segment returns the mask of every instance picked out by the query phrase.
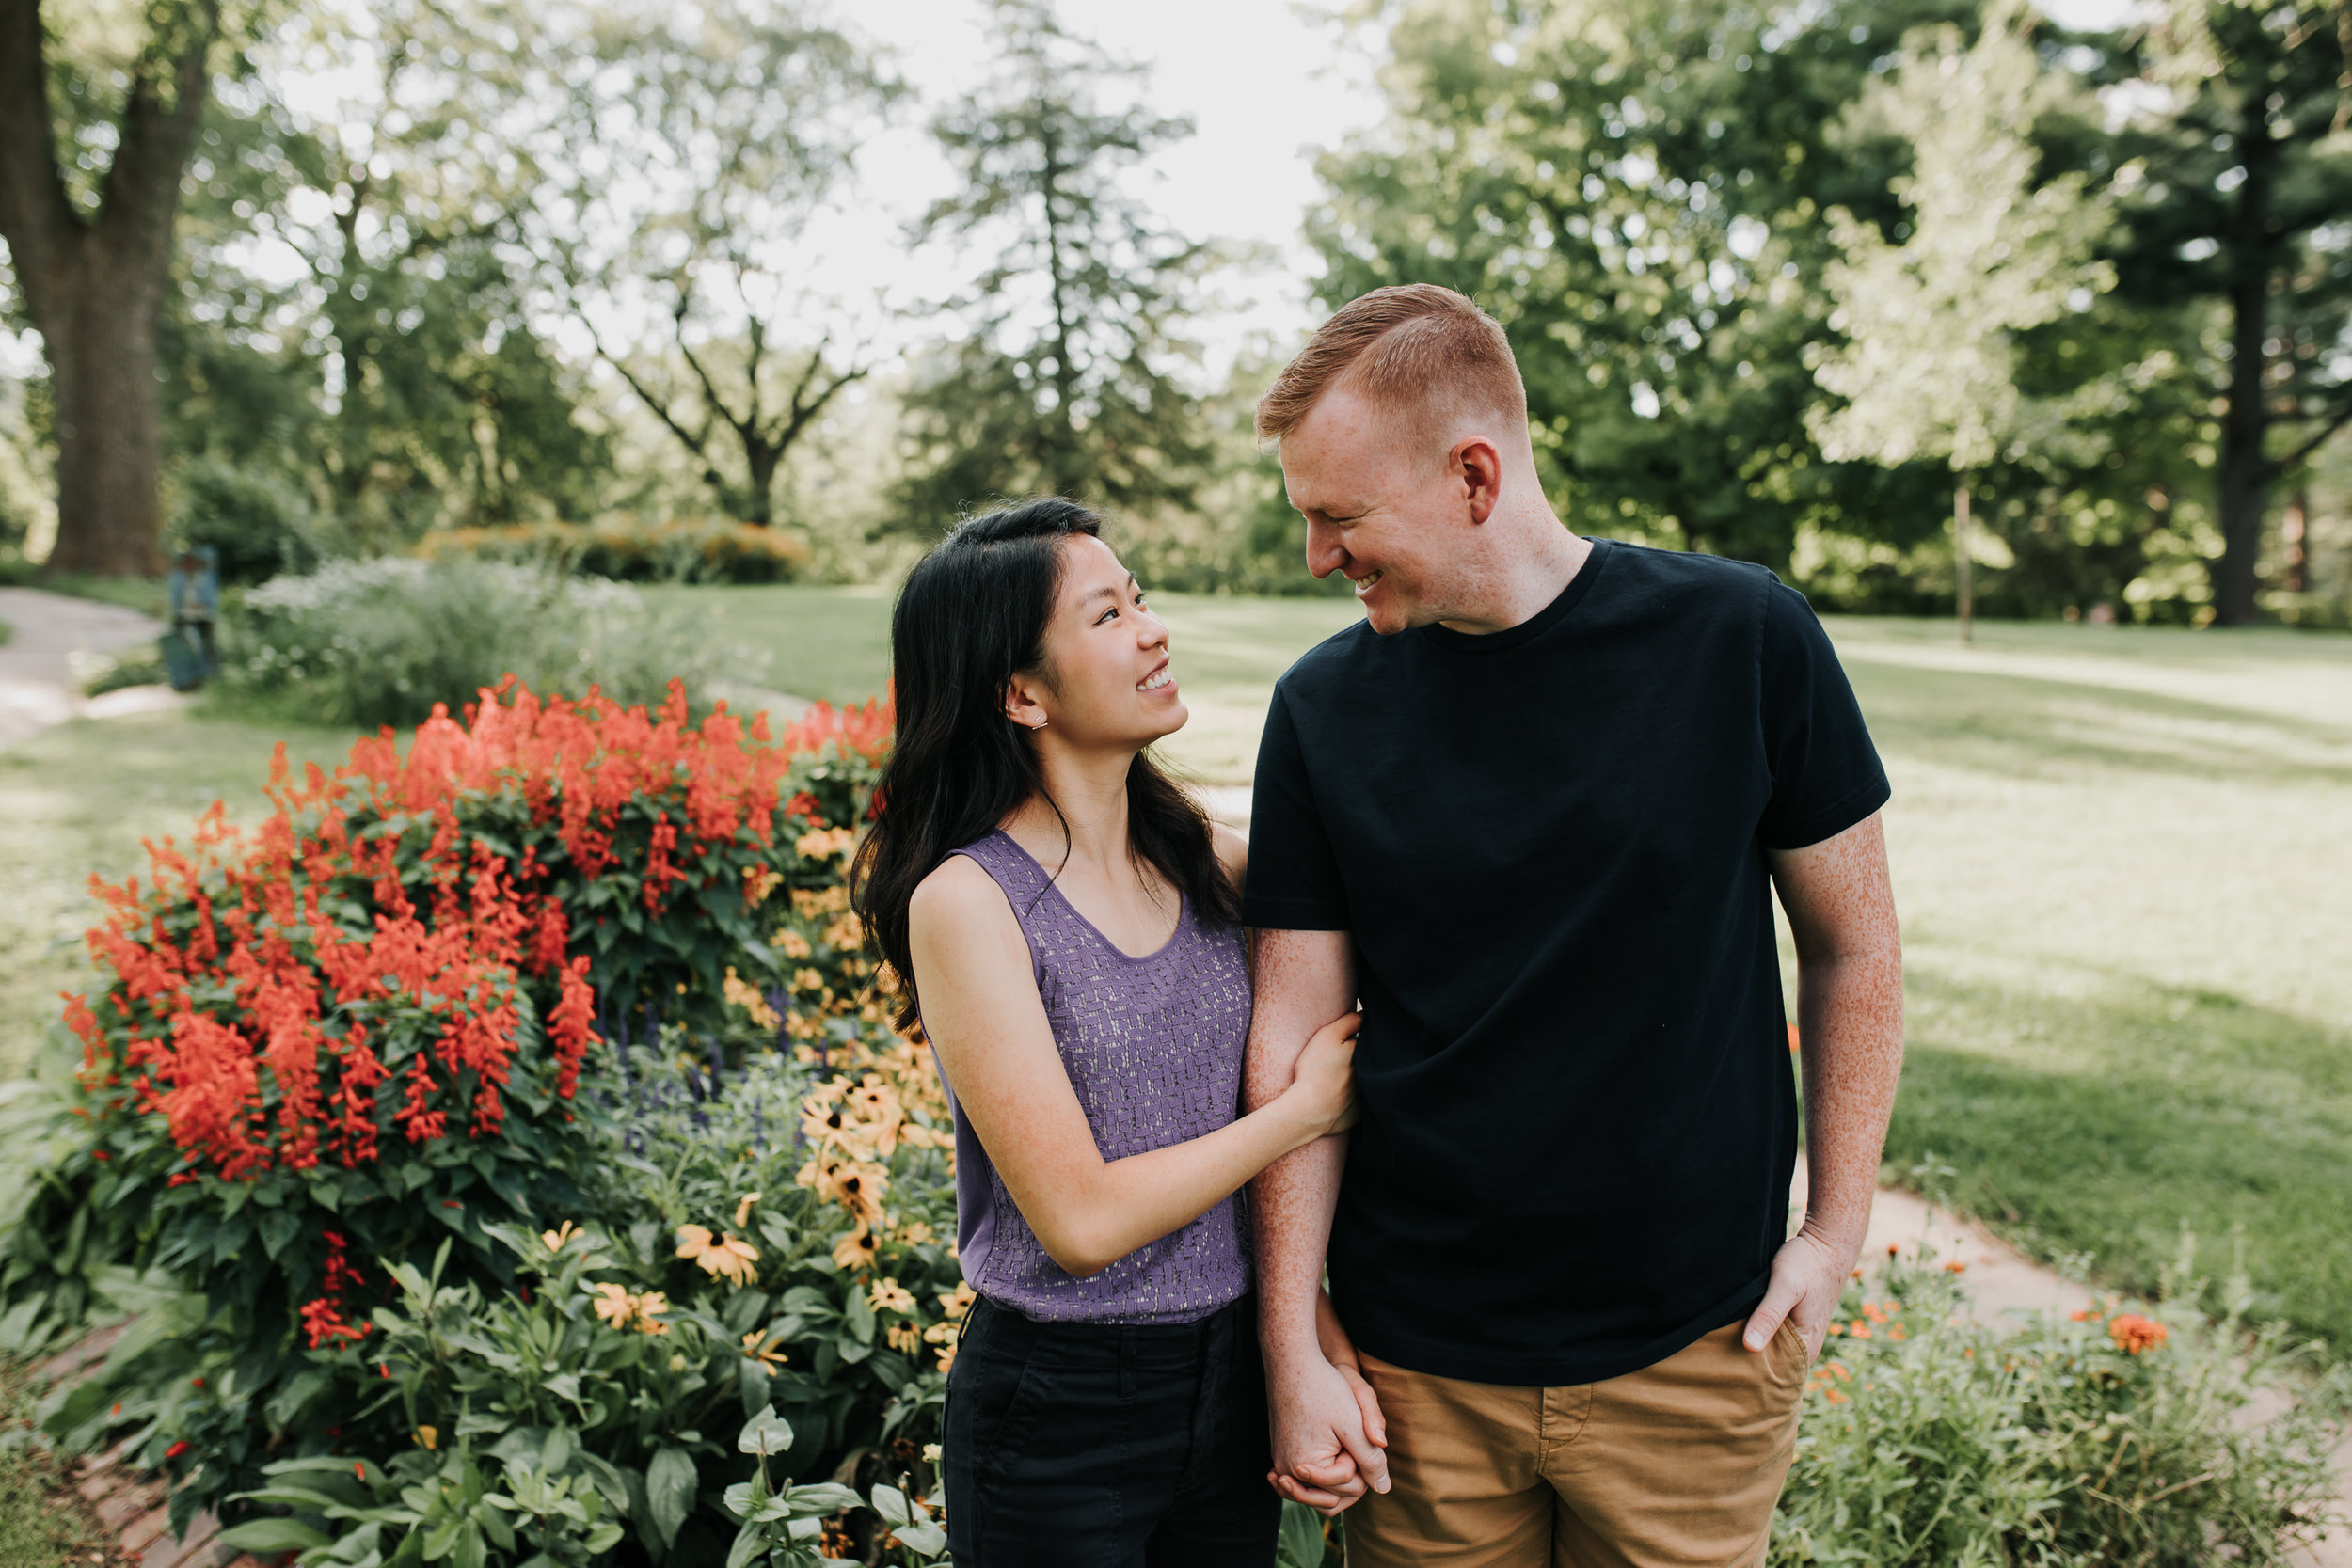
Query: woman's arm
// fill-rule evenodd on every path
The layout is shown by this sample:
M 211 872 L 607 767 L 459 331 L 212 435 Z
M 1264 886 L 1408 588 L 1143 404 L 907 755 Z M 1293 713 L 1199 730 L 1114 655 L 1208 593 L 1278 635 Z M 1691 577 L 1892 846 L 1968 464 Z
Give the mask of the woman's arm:
M 919 886 L 910 905 L 912 953 L 927 1034 L 938 1050 L 954 1093 L 1012 1196 L 1046 1251 L 1067 1272 L 1082 1278 L 1200 1216 L 1276 1159 L 1343 1126 L 1352 1110 L 1353 1015 L 1326 1028 L 1302 1056 L 1292 1089 L 1263 1108 L 1200 1138 L 1114 1162 L 1104 1161 L 1060 1059 L 1035 986 L 1030 954 L 1011 909 L 991 877 L 966 857 L 952 857 Z

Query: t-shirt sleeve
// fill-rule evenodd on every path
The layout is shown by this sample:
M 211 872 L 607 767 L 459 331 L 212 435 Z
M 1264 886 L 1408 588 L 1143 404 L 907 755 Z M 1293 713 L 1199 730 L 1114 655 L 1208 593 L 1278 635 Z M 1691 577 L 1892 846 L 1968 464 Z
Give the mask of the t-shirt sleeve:
M 1283 689 L 1277 687 L 1263 735 L 1254 780 L 1249 854 L 1245 879 L 1242 916 L 1244 925 L 1261 929 L 1350 930 L 1353 925 L 1339 868 L 1309 777 L 1300 740 Z
M 1758 838 L 1767 848 L 1790 849 L 1820 843 L 1864 820 L 1886 802 L 1892 792 L 1853 692 L 1826 633 L 1804 595 L 1775 579 L 1767 589 L 1760 648 L 1763 737 L 1771 784 L 1769 800 L 1758 826 Z

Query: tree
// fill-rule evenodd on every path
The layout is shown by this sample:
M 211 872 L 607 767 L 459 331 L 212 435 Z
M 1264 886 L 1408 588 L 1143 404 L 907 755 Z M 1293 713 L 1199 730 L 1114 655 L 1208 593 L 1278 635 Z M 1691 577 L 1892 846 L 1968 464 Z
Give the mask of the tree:
M 2223 550 L 2211 568 L 2216 620 L 2229 626 L 2258 619 L 2259 565 L 2271 492 L 2352 419 L 2352 373 L 2344 348 L 2352 322 L 2352 250 L 2343 241 L 2352 209 L 2352 11 L 2336 0 L 2171 0 L 2151 24 L 2115 50 L 2115 74 L 2138 89 L 2118 103 L 2145 104 L 2118 137 L 2117 156 L 2137 178 L 2120 209 L 2129 238 L 2119 249 L 2120 293 L 2156 306 L 2213 301 L 2227 318 L 2215 352 L 2199 356 L 2205 385 L 2219 403 L 2216 491 Z
M 805 22 L 787 8 L 722 0 L 687 10 L 654 5 L 612 8 L 597 17 L 571 98 L 571 124 L 580 152 L 575 183 L 542 217 L 601 357 L 692 460 L 722 509 L 761 527 L 774 521 L 778 475 L 790 453 L 836 397 L 871 372 L 858 321 L 805 285 L 805 230 L 850 176 L 851 154 L 900 90 L 845 33 Z
M 1913 35 L 1895 77 L 1867 92 L 1859 112 L 1899 135 L 1912 151 L 1912 169 L 1890 185 L 1907 212 L 1907 236 L 1898 245 L 1841 206 L 1826 214 L 1839 252 L 1825 276 L 1842 343 L 1814 345 L 1807 356 L 1820 385 L 1842 403 L 1815 406 L 1807 423 L 1827 457 L 1898 466 L 1922 458 L 1944 458 L 1957 476 L 1953 541 L 1962 640 L 1968 640 L 1971 611 L 1968 524 L 1969 477 L 1992 463 L 2066 439 L 2074 411 L 2102 400 L 2095 382 L 2073 399 L 2028 398 L 2018 388 L 2016 337 L 2090 307 L 2114 281 L 2113 266 L 2092 257 L 2108 221 L 2106 204 L 2075 171 L 2036 184 L 2038 153 L 2028 135 L 2035 118 L 2066 89 L 2060 77 L 2044 71 L 2015 13 L 2005 8 L 1990 18 L 1973 45 L 1949 24 Z
M 1120 173 L 1192 130 L 1189 122 L 1104 103 L 1099 88 L 1136 79 L 1139 70 L 1065 32 L 1042 0 L 996 0 L 999 56 L 992 79 L 935 119 L 932 131 L 961 176 L 962 188 L 926 214 L 917 234 L 999 246 L 969 291 L 948 308 L 962 318 L 963 336 L 930 352 L 904 398 L 911 472 L 900 492 L 906 526 L 927 531 L 987 498 L 1050 492 L 1144 513 L 1188 504 L 1209 453 L 1194 397 L 1177 378 L 1178 365 L 1197 356 L 1184 333 L 1193 285 L 1212 257 L 1208 246 L 1169 233 L 1120 183 Z
M 1900 217 L 1885 190 L 1899 150 L 1842 140 L 1842 116 L 1911 24 L 1973 15 L 1970 0 L 1830 1 L 1802 8 L 1693 6 L 1679 0 L 1408 0 L 1391 8 L 1386 121 L 1319 164 L 1328 198 L 1309 215 L 1309 234 L 1327 265 L 1316 294 L 1328 307 L 1387 283 L 1438 281 L 1473 297 L 1506 327 L 1528 385 L 1532 431 L 1554 501 L 1579 525 L 1789 567 L 1806 535 L 1839 532 L 1905 547 L 1915 541 L 1929 491 L 1916 471 L 1826 462 L 1804 429 L 1803 410 L 1819 395 L 1802 363 L 1804 345 L 1827 336 L 1820 276 L 1834 252 L 1819 214 L 1832 204 L 1892 223 Z
M 76 114 L 103 89 L 94 73 L 53 55 L 40 0 L 0 0 L 0 227 L 27 317 L 41 336 L 50 373 L 57 449 L 58 530 L 47 570 L 117 574 L 149 573 L 160 567 L 158 324 L 169 277 L 181 189 L 225 37 L 224 0 L 149 0 L 136 48 L 125 65 L 123 99 L 115 113 Z

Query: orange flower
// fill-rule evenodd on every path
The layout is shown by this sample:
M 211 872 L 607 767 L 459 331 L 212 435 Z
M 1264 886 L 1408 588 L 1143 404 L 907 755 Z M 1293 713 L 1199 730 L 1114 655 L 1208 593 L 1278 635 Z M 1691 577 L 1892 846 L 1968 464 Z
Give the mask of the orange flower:
M 2137 1355 L 2162 1347 L 2169 1339 L 2169 1330 L 2161 1323 L 2137 1314 L 2123 1314 L 2116 1317 L 2107 1325 L 2109 1334 L 2119 1348 L 2128 1354 Z
M 775 1347 L 781 1340 L 761 1330 L 755 1330 L 742 1336 L 741 1344 L 744 1357 L 762 1363 L 771 1372 L 785 1366 L 787 1357 Z
M 724 1235 L 714 1238 L 711 1231 L 702 1226 L 690 1224 L 678 1228 L 675 1257 L 693 1260 L 710 1275 L 725 1278 L 739 1287 L 750 1284 L 755 1279 L 758 1251 L 748 1243 Z

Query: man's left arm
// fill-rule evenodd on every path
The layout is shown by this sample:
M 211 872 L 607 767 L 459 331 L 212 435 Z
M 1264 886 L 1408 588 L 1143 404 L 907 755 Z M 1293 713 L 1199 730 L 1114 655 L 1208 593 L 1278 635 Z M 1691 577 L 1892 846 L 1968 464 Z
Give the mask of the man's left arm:
M 1901 948 L 1880 816 L 1876 813 L 1831 838 L 1801 848 L 1766 851 L 1772 875 L 1790 924 L 1799 962 L 1798 1005 L 1808 1183 L 1807 1212 L 1800 1229 L 1775 1256 L 1767 1294 L 1744 1330 L 1746 1349 L 1762 1351 L 1785 1319 L 1793 1319 L 1811 1354 L 1819 1354 L 1832 1315 L 1867 1234 L 1883 1147 L 1903 1056 Z

